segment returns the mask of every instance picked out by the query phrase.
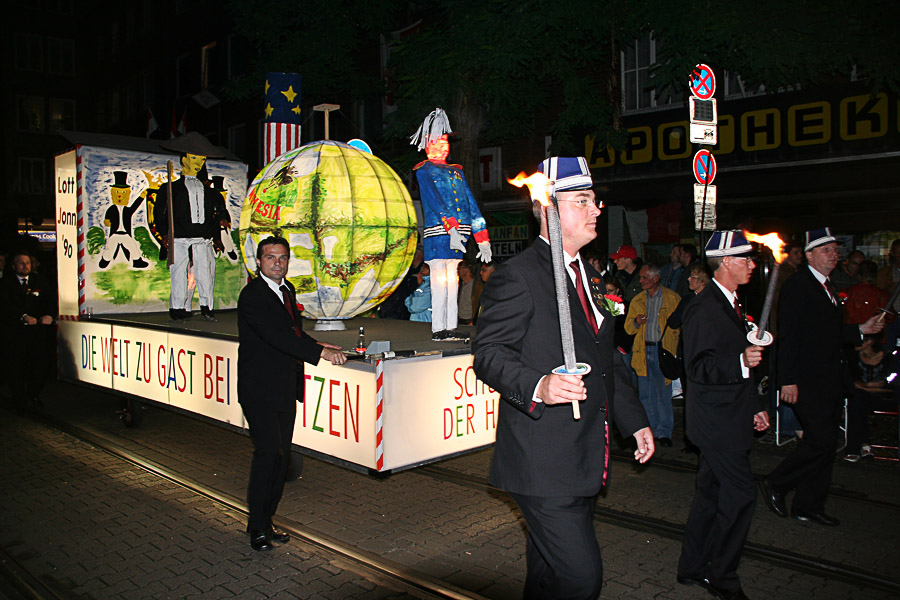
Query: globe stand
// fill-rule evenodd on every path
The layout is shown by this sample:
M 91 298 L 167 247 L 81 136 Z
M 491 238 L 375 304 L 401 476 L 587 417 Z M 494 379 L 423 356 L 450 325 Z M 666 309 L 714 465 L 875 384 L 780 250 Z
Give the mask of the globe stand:
M 314 331 L 344 331 L 347 329 L 343 320 L 339 319 L 317 319 L 314 327 Z

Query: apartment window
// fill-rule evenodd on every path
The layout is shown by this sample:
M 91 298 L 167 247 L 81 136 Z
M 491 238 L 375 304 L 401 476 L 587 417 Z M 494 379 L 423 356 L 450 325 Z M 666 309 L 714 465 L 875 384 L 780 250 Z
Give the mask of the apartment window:
M 48 38 L 47 55 L 47 62 L 49 73 L 64 75 L 74 75 L 74 41 L 69 39 L 52 38 Z
M 44 0 L 44 5 L 47 11 L 61 14 L 70 15 L 74 14 L 74 0 Z
M 766 86 L 763 84 L 747 85 L 742 79 L 739 74 L 725 71 L 723 81 L 719 83 L 723 88 L 723 97 L 728 98 L 741 98 L 766 94 Z
M 57 132 L 61 130 L 73 131 L 76 129 L 75 112 L 75 102 L 72 100 L 51 98 L 48 102 L 48 124 L 50 132 Z
M 207 89 L 216 84 L 217 74 L 217 61 L 218 53 L 215 42 L 201 47 L 201 89 Z
M 636 112 L 656 108 L 668 108 L 684 102 L 684 92 L 675 93 L 672 89 L 668 88 L 662 90 L 650 89 L 652 82 L 650 71 L 651 67 L 656 61 L 657 52 L 661 49 L 662 45 L 661 41 L 654 39 L 650 32 L 643 34 L 625 47 L 621 54 L 621 68 L 620 72 L 622 89 L 623 112 Z
M 16 69 L 24 71 L 41 71 L 43 68 L 43 41 L 41 36 L 23 33 L 17 33 L 15 37 L 15 65 Z
M 247 146 L 247 128 L 245 124 L 239 124 L 228 128 L 227 133 L 227 138 L 228 148 L 231 153 L 240 156 L 244 155 L 244 152 Z
M 190 58 L 189 54 L 184 54 L 176 59 L 176 96 L 179 97 L 192 93 L 197 90 L 194 84 L 193 76 L 196 76 L 196 70 L 192 73 L 190 67 Z
M 44 132 L 44 101 L 42 97 L 36 96 L 19 96 L 17 99 L 17 125 L 19 131 L 30 132 Z
M 45 173 L 45 160 L 41 158 L 32 158 L 20 157 L 18 160 L 18 175 L 14 187 L 15 191 L 19 193 L 32 194 L 41 194 L 46 192 L 47 184 Z

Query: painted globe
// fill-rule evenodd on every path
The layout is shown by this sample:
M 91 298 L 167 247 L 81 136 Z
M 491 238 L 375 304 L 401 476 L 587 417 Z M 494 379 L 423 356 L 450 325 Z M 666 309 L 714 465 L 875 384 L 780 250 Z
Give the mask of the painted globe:
M 285 153 L 268 164 L 252 182 L 241 212 L 240 235 L 243 258 L 250 272 L 256 274 L 256 249 L 259 242 L 274 234 L 288 239 L 291 249 L 291 258 L 287 278 L 295 285 L 298 300 L 304 307 L 304 316 L 322 320 L 347 319 L 376 307 L 399 285 L 411 264 L 417 241 L 416 215 L 409 193 L 399 176 L 378 157 L 340 142 L 318 141 Z

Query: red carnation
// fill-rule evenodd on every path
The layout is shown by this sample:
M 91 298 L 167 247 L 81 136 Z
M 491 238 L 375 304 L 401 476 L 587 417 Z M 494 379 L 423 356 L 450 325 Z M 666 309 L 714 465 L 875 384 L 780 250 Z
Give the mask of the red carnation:
M 622 298 L 616 295 L 612 294 L 606 294 L 605 298 L 610 300 L 613 302 L 617 303 L 621 303 L 623 302 Z
M 754 320 L 752 316 L 748 314 L 746 314 L 745 317 L 748 322 L 754 322 Z

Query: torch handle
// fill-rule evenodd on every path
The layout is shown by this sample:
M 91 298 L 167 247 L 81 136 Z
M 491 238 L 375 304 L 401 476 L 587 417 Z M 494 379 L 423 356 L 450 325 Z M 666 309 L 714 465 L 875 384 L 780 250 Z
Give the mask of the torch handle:
M 773 303 L 775 290 L 779 276 L 781 264 L 776 262 L 769 278 L 769 284 L 767 289 L 763 307 L 758 326 L 760 332 L 765 331 L 767 326 Z M 762 338 L 761 332 L 757 337 Z
M 561 227 L 557 207 L 552 204 L 547 209 L 548 232 L 550 238 L 551 254 L 553 267 L 555 288 L 559 313 L 559 322 L 565 366 L 567 370 L 574 370 L 576 362 L 575 358 L 574 341 L 570 312 L 567 283 L 568 276 L 565 270 L 564 258 L 561 237 Z
M 564 358 L 564 365 L 567 371 L 574 372 L 576 368 L 574 341 L 567 286 L 568 276 L 565 265 L 562 245 L 560 220 L 555 196 L 547 209 L 548 234 L 549 234 L 556 295 L 559 314 L 559 322 L 562 347 Z M 576 420 L 580 419 L 580 406 L 578 401 L 572 402 L 573 416 Z

